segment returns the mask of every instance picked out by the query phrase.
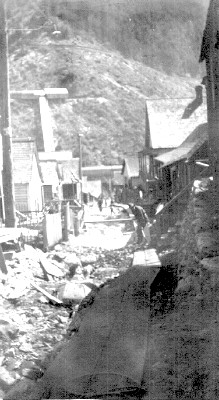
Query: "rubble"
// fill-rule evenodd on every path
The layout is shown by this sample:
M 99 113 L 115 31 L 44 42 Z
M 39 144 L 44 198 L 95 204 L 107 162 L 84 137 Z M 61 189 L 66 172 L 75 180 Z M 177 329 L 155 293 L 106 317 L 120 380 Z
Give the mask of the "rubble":
M 70 281 L 72 282 L 67 282 L 59 289 L 58 294 L 58 298 L 65 304 L 72 304 L 76 303 L 77 304 L 81 302 L 83 298 L 87 296 L 91 290 L 87 285 L 82 282 L 74 282 Z
M 106 276 L 111 278 L 123 270 L 129 267 L 132 247 L 124 249 L 113 251 L 92 247 L 74 246 L 70 241 L 55 246 L 51 251 L 45 253 L 29 245 L 24 244 L 24 249 L 17 251 L 10 249 L 10 256 L 6 258 L 6 262 L 8 273 L 0 275 L 0 336 L 2 340 L 2 345 L 0 351 L 0 398 L 4 398 L 15 382 L 14 390 L 17 394 L 16 399 L 20 399 L 18 393 L 25 392 L 27 396 L 31 396 L 36 381 L 43 373 L 48 364 L 50 357 L 54 357 L 54 349 L 63 346 L 68 336 L 68 330 L 71 320 L 69 316 L 76 311 L 83 298 L 100 285 L 106 281 Z

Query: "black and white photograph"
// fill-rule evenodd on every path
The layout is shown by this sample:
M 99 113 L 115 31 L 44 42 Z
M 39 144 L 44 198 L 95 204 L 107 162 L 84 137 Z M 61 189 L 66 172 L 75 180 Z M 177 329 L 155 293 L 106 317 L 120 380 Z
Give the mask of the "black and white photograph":
M 0 400 L 219 400 L 219 0 L 0 0 Z

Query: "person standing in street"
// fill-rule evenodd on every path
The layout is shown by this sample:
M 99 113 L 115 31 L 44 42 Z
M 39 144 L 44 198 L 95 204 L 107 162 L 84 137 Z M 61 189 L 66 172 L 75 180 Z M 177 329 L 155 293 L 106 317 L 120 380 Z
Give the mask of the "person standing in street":
M 150 224 L 149 218 L 143 208 L 143 207 L 132 204 L 134 203 L 129 203 L 128 205 L 131 211 L 135 218 L 137 225 L 136 231 L 137 237 L 137 244 L 140 245 L 150 244 L 150 228 L 149 230 Z
M 102 212 L 103 206 L 103 197 L 101 194 L 98 198 L 98 202 L 97 200 L 99 211 Z

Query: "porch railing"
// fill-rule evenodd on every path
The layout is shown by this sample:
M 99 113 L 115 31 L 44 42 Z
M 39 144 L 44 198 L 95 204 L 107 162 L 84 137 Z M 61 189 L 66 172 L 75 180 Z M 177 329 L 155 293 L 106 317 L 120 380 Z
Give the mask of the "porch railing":
M 169 228 L 174 226 L 176 222 L 182 219 L 185 210 L 187 201 L 188 203 L 189 191 L 191 190 L 193 182 L 190 182 L 177 194 L 167 203 L 165 204 L 161 210 L 156 213 L 155 218 L 155 222 L 154 226 L 156 234 L 158 238 L 163 234 L 167 232 Z

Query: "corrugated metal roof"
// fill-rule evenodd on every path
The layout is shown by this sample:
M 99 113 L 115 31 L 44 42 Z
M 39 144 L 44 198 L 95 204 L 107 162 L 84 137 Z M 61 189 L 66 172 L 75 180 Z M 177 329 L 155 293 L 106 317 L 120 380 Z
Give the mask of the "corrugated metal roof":
M 194 153 L 198 150 L 203 143 L 205 143 L 208 138 L 207 123 L 198 126 L 183 142 L 179 147 L 173 150 L 163 154 L 155 158 L 155 159 L 163 164 L 162 167 L 172 164 L 183 159 L 187 159 L 191 158 Z
M 28 183 L 30 182 L 32 178 L 33 166 L 34 156 L 36 156 L 36 146 L 34 141 L 32 140 L 27 140 L 29 139 L 21 141 L 21 140 L 17 141 L 13 141 L 12 147 L 13 167 L 13 173 L 14 183 Z
M 68 161 L 72 159 L 72 151 L 68 150 L 70 151 L 66 150 L 68 151 L 63 151 L 45 152 L 39 152 L 39 157 L 40 161 Z
M 121 172 L 122 170 L 122 165 L 112 165 L 108 166 L 102 165 L 97 165 L 99 166 L 82 167 L 83 176 L 86 176 L 94 180 L 95 179 L 102 179 L 107 178 L 105 179 L 112 178 L 113 178 L 115 171 L 117 171 Z
M 112 165 L 108 166 L 104 165 L 96 165 L 98 166 L 94 166 L 84 167 L 82 169 L 84 173 L 85 173 L 89 171 L 93 171 L 91 172 L 98 171 L 106 171 L 110 170 L 117 171 L 121 171 L 122 169 L 122 165 Z
M 75 182 L 75 183 L 79 181 L 79 158 L 74 158 L 74 159 L 67 161 L 58 162 L 58 166 L 63 183 L 70 183 Z
M 203 99 L 203 104 L 197 108 L 193 114 L 187 119 L 181 119 L 185 109 L 191 101 L 191 99 L 165 99 L 147 100 L 147 106 L 149 119 L 151 140 L 152 148 L 175 148 L 179 146 L 198 125 L 207 122 L 207 111 L 206 98 Z M 194 99 L 195 97 L 195 91 L 194 93 Z
M 56 185 L 56 187 L 59 183 L 59 178 L 58 173 L 57 162 L 55 161 L 41 161 L 40 164 L 43 179 L 43 183 L 49 185 Z

